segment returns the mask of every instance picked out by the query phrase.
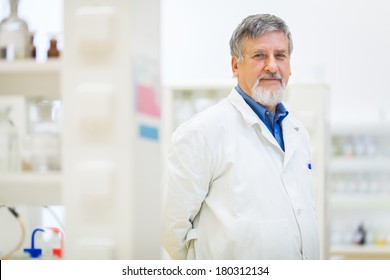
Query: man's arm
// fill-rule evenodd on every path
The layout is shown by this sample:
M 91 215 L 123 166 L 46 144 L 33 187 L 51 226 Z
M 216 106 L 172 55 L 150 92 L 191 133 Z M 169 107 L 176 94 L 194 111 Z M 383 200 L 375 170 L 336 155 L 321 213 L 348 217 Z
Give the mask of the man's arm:
M 172 138 L 172 145 L 169 151 L 168 156 L 166 180 L 164 188 L 165 194 L 163 221 L 163 244 L 169 255 L 174 259 L 187 259 L 188 245 L 187 234 L 193 227 L 193 221 L 198 214 L 202 204 L 208 192 L 212 172 L 210 152 L 206 144 L 204 135 L 198 130 L 190 127 L 187 125 L 175 132 Z

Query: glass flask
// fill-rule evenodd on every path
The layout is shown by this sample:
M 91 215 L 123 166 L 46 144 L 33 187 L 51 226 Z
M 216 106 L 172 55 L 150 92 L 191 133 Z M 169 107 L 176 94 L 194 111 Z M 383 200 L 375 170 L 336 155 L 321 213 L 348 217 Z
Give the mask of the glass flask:
M 0 173 L 4 173 L 15 172 L 19 170 L 19 149 L 17 131 L 15 127 L 9 117 L 9 114 L 12 107 L 0 105 Z
M 28 26 L 26 22 L 18 16 L 18 10 L 19 0 L 9 0 L 11 14 L 0 22 L 0 47 L 2 56 L 8 60 L 21 59 L 28 57 L 27 53 L 29 44 L 29 35 Z

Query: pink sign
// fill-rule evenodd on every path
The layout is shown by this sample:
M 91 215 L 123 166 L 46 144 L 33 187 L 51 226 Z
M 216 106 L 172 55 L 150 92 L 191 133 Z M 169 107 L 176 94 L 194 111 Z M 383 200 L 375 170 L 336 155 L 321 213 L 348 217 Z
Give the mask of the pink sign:
M 143 85 L 141 84 L 137 84 L 136 87 L 137 101 L 136 107 L 138 112 L 144 114 L 149 115 L 155 117 L 160 117 L 161 113 L 159 104 L 157 100 L 157 94 L 155 90 L 152 86 Z

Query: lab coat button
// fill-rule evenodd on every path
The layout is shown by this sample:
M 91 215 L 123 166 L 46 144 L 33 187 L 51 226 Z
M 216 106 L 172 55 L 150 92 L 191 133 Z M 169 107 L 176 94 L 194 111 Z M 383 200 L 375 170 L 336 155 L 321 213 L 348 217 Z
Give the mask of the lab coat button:
M 297 211 L 297 215 L 300 215 L 302 213 L 302 209 L 299 208 Z

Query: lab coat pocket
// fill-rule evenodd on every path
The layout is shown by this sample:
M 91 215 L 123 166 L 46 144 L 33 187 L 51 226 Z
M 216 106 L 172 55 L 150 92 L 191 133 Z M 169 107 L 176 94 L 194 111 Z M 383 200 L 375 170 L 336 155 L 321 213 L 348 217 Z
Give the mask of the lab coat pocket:
M 195 243 L 198 237 L 198 230 L 196 229 L 191 229 L 188 233 L 186 238 L 187 254 L 187 260 L 196 260 Z

